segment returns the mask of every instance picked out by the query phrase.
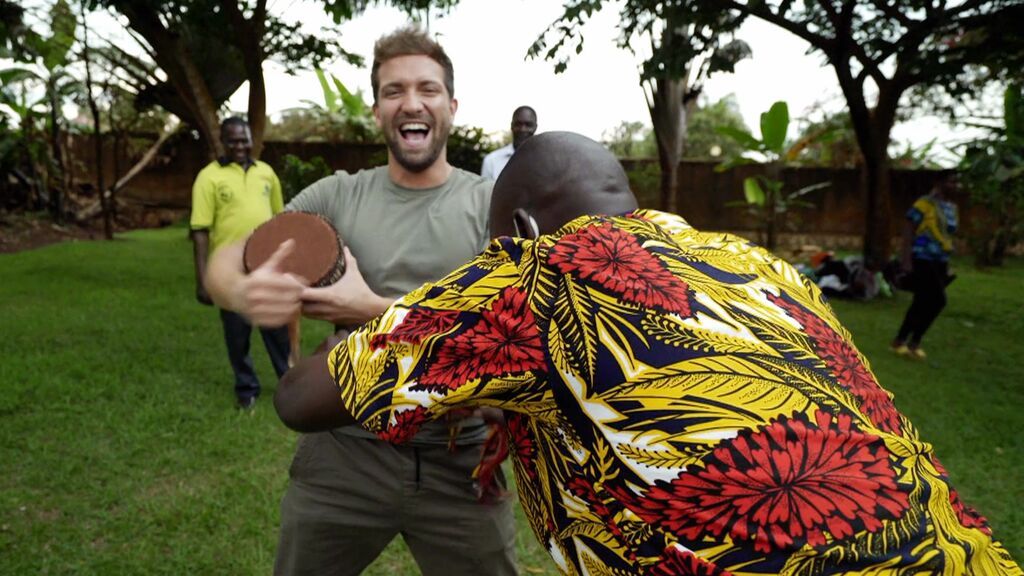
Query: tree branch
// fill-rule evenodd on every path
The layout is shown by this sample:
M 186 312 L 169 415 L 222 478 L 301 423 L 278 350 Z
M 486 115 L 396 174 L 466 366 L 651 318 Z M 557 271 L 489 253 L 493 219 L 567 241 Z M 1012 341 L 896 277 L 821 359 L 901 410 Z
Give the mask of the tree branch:
M 750 3 L 742 3 L 736 0 L 722 0 L 722 4 L 744 13 L 752 15 L 782 28 L 803 39 L 826 54 L 830 54 L 834 48 L 834 39 L 815 34 L 799 23 L 791 21 L 782 16 L 776 14 L 766 8 L 764 3 L 759 2 L 754 5 Z
M 894 8 L 885 0 L 872 0 L 872 4 L 886 16 L 897 21 L 905 28 L 909 29 L 915 22 L 899 10 Z
M 880 70 L 878 63 L 866 53 L 862 45 L 854 40 L 852 30 L 852 24 L 856 0 L 846 0 L 843 5 L 842 12 L 836 14 L 835 29 L 836 47 L 837 45 L 836 56 L 844 55 L 849 52 L 860 62 L 863 68 L 857 83 L 862 85 L 864 73 L 868 73 L 879 86 L 889 81 Z M 819 0 L 819 4 L 828 12 L 833 12 L 829 0 Z

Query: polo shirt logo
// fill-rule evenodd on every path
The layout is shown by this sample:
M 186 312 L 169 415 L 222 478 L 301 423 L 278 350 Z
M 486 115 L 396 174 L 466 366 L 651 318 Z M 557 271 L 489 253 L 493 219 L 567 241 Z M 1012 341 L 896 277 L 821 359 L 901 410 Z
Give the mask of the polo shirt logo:
M 233 191 L 227 185 L 218 185 L 217 192 L 218 200 L 222 203 L 227 203 L 231 201 L 233 197 Z

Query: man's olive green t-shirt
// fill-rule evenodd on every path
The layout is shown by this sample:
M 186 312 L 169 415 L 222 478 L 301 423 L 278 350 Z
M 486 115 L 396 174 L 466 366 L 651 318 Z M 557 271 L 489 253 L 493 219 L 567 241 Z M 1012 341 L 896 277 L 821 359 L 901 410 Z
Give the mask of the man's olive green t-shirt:
M 435 188 L 421 189 L 403 188 L 390 180 L 386 166 L 352 173 L 338 172 L 311 185 L 288 203 L 286 210 L 313 212 L 329 219 L 357 260 L 360 271 L 370 288 L 379 295 L 397 299 L 425 283 L 436 281 L 482 252 L 489 240 L 488 217 L 493 182 L 461 169 L 454 169 L 445 183 Z M 442 422 L 423 429 L 413 442 L 434 444 L 448 442 L 448 428 Z M 478 419 L 462 421 L 463 434 L 459 438 L 460 443 L 482 441 L 487 430 Z M 359 427 L 344 427 L 345 433 L 373 437 Z

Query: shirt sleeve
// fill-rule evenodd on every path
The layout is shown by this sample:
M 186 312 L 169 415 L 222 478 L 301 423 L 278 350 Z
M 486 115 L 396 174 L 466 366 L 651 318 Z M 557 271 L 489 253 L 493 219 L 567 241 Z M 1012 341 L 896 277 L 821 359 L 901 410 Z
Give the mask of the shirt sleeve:
M 488 179 L 495 180 L 494 169 L 494 153 L 492 152 L 484 157 L 481 169 L 481 176 Z
M 923 198 L 918 198 L 906 213 L 906 218 L 916 225 L 920 224 L 924 217 L 924 207 L 923 203 L 926 202 Z
M 211 227 L 214 221 L 216 211 L 215 194 L 215 184 L 207 171 L 203 170 L 198 175 L 193 185 L 192 194 L 192 208 L 189 226 L 193 229 L 202 229 Z
M 342 403 L 363 427 L 388 441 L 401 442 L 412 437 L 424 422 L 438 418 L 453 408 L 488 406 L 514 411 L 538 411 L 538 404 L 553 403 L 550 395 L 543 392 L 547 363 L 525 279 L 531 276 L 520 266 L 524 240 L 496 239 L 488 250 L 437 283 L 423 285 L 391 306 L 384 314 L 353 333 L 329 354 L 329 369 L 339 388 Z
M 344 172 L 338 172 L 330 176 L 321 179 L 302 190 L 284 207 L 286 211 L 299 211 L 316 213 L 329 218 L 336 213 L 336 206 L 343 195 L 338 192 L 351 186 L 350 175 Z

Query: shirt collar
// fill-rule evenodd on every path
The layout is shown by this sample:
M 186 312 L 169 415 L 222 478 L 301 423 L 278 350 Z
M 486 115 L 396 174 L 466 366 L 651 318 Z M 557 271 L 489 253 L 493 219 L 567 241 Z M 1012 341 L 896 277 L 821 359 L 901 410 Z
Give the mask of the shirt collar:
M 233 163 L 234 163 L 231 159 L 225 156 L 217 157 L 217 161 L 221 167 L 226 167 Z M 245 165 L 239 164 L 243 169 L 243 170 L 247 169 L 255 164 L 255 161 L 250 157 Z

